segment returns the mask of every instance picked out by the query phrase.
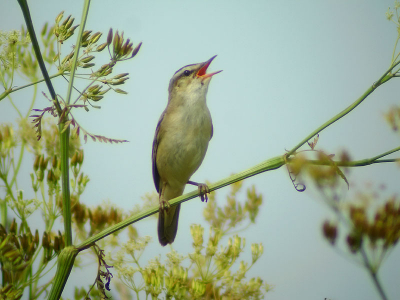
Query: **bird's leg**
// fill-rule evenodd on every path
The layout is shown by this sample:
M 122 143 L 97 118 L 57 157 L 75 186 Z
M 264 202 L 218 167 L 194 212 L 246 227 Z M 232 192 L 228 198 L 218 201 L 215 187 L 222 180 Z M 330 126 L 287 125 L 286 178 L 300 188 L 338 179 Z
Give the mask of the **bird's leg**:
M 165 188 L 166 184 L 163 184 L 163 187 L 162 187 L 159 199 L 160 207 L 160 211 L 164 211 L 164 209 L 167 213 L 170 206 L 169 202 L 165 200 L 164 195 Z
M 187 184 L 189 184 L 197 186 L 198 188 L 202 203 L 205 199 L 206 203 L 208 200 L 208 196 L 206 195 L 210 193 L 210 191 L 207 185 L 203 183 L 199 183 L 192 181 L 188 181 Z

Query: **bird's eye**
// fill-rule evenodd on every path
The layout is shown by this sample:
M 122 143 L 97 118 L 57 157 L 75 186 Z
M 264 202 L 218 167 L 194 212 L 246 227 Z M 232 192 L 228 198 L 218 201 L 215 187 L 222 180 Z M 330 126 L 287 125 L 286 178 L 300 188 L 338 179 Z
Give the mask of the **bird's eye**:
M 192 73 L 188 70 L 186 70 L 182 73 L 186 76 L 188 76 Z

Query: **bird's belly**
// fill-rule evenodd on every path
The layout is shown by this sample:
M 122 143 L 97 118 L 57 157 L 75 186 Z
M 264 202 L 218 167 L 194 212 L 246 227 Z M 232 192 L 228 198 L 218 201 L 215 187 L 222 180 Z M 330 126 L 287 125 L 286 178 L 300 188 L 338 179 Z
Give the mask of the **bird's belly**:
M 211 125 L 201 127 L 189 126 L 168 132 L 163 138 L 158 149 L 158 153 L 164 153 L 164 155 L 157 155 L 157 166 L 161 179 L 168 182 L 169 185 L 174 186 L 181 186 L 186 184 L 186 183 L 201 164 L 205 156 L 211 135 Z

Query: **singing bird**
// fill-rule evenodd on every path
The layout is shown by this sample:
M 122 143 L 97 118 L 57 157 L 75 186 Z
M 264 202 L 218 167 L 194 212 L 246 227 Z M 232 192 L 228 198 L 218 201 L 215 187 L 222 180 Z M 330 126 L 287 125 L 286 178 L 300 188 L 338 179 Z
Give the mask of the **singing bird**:
M 174 241 L 177 231 L 179 214 L 181 205 L 171 206 L 167 201 L 182 195 L 186 184 L 192 184 L 198 186 L 202 201 L 207 197 L 208 187 L 204 184 L 194 182 L 189 180 L 201 164 L 205 156 L 209 142 L 213 134 L 213 128 L 211 116 L 206 103 L 206 96 L 212 76 L 222 71 L 206 74 L 207 68 L 216 56 L 214 56 L 205 62 L 186 66 L 178 70 L 173 76 L 170 81 L 168 90 L 169 94 L 168 103 L 158 122 L 153 142 L 152 157 L 152 166 L 154 183 L 159 196 L 160 208 L 158 222 L 158 236 L 160 244 L 164 246 Z

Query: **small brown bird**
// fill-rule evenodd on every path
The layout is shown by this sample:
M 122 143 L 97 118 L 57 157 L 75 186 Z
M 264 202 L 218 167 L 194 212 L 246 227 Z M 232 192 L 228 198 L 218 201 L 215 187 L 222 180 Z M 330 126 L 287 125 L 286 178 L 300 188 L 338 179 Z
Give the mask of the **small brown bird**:
M 181 204 L 170 207 L 168 201 L 182 195 L 186 184 L 197 185 L 203 201 L 208 190 L 207 186 L 189 180 L 201 164 L 205 156 L 209 142 L 213 134 L 212 119 L 206 103 L 206 97 L 211 77 L 221 71 L 206 74 L 207 69 L 212 61 L 217 56 L 214 56 L 206 62 L 184 66 L 175 73 L 170 81 L 168 103 L 158 122 L 153 143 L 152 157 L 153 177 L 156 189 L 159 194 L 160 209 L 158 223 L 158 236 L 160 244 L 164 246 L 174 241 L 178 227 L 178 220 Z

